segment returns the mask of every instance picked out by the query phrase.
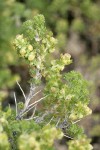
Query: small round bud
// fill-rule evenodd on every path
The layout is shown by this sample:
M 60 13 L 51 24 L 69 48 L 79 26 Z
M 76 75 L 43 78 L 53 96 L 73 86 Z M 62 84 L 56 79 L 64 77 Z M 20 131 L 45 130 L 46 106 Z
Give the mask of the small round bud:
M 31 52 L 33 50 L 33 46 L 31 45 L 29 45 L 28 48 Z
M 74 114 L 72 114 L 68 117 L 72 120 L 76 120 L 77 118 L 78 117 Z
M 78 116 L 79 119 L 83 118 L 83 116 L 84 115 L 80 114 Z
M 89 107 L 85 107 L 85 111 L 87 115 L 91 114 L 92 112 L 92 111 Z
M 70 59 L 71 57 L 71 56 L 68 52 L 67 54 L 66 52 L 65 57 Z
M 64 70 L 64 66 L 62 65 L 60 65 L 59 68 L 61 71 Z
M 35 56 L 35 54 L 34 53 L 30 53 L 29 57 L 28 55 L 28 60 L 30 61 L 34 60 Z
M 43 45 L 44 44 L 47 42 L 44 38 L 42 41 Z
M 65 95 L 65 90 L 63 89 L 61 89 L 60 92 L 62 95 Z
M 56 88 L 55 87 L 51 87 L 51 91 L 54 92 L 56 91 Z
M 17 40 L 21 40 L 23 37 L 23 35 L 17 35 L 16 38 Z
M 56 44 L 57 42 L 57 40 L 53 37 L 51 37 L 50 40 L 53 44 Z
M 21 49 L 20 52 L 21 55 L 23 55 L 27 52 L 26 51 L 25 49 Z
M 51 52 L 51 53 L 55 51 L 55 48 L 51 48 L 50 47 L 49 52 Z
M 61 59 L 64 64 L 69 64 L 71 62 L 70 57 L 71 59 L 71 55 L 67 53 L 66 54 L 62 55 L 64 54 L 61 54 Z

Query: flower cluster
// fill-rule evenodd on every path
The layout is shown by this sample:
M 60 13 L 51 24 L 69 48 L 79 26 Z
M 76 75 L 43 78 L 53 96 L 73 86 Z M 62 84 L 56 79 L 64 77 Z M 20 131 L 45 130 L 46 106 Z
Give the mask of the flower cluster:
M 15 46 L 19 55 L 27 60 L 31 66 L 35 66 L 37 69 L 42 70 L 44 68 L 44 64 L 43 63 L 47 54 L 55 51 L 55 46 L 57 42 L 57 41 L 52 35 L 52 33 L 46 30 L 45 25 L 44 17 L 42 15 L 38 15 L 37 17 L 35 16 L 33 20 L 26 21 L 23 25 L 23 26 L 25 33 L 20 35 L 17 35 L 15 40 L 14 43 Z
M 79 139 L 73 140 L 69 142 L 69 150 L 92 150 L 93 148 L 91 144 L 90 143 L 90 139 L 88 139 L 84 136 L 80 137 Z
M 71 55 L 67 53 L 63 54 L 61 54 L 60 59 L 54 60 L 51 62 L 51 71 L 57 71 L 55 72 L 62 71 L 64 69 L 65 65 L 69 65 L 72 61 L 71 60 Z
M 23 33 L 22 35 L 17 35 L 14 43 L 16 46 L 17 52 L 19 53 L 20 57 L 23 57 L 27 59 L 31 62 L 33 59 L 34 61 L 35 55 L 35 54 L 33 50 L 33 46 L 30 44 L 29 43 L 26 38 L 23 37 Z
M 71 120 L 77 120 L 83 118 L 83 117 L 88 115 L 92 113 L 91 109 L 85 104 L 83 104 L 80 102 L 76 104 L 75 105 L 75 106 L 71 113 L 69 117 Z

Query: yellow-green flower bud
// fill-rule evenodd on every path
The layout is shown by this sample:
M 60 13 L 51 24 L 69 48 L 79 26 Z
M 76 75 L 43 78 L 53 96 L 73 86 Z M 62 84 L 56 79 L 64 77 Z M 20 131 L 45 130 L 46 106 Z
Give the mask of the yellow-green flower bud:
M 28 50 L 32 51 L 33 50 L 33 46 L 31 45 L 29 45 L 28 48 Z
M 69 64 L 71 62 L 70 57 L 71 59 L 71 55 L 67 53 L 66 54 L 62 55 L 64 54 L 61 54 L 61 59 L 64 64 Z
M 67 53 L 66 52 L 63 56 L 61 53 L 61 58 L 64 59 L 70 59 L 71 57 L 71 55 Z
M 69 53 L 65 53 L 65 55 L 64 56 L 69 59 L 71 58 L 71 55 Z
M 28 59 L 29 61 L 33 61 L 35 57 L 35 54 L 33 52 L 29 54 Z
M 23 57 L 25 55 L 26 51 L 24 48 L 20 50 L 20 53 Z
M 78 117 L 74 114 L 71 114 L 69 117 L 69 119 L 74 120 L 78 119 L 76 118 Z
M 62 89 L 60 90 L 60 94 L 65 95 L 65 91 L 66 90 Z
M 23 36 L 23 34 L 21 35 L 17 35 L 16 38 L 18 40 L 22 40 Z
M 54 92 L 56 91 L 56 88 L 55 87 L 51 87 L 51 91 Z
M 92 110 L 88 107 L 86 105 L 85 110 L 86 114 L 88 115 L 92 113 Z
M 80 114 L 78 116 L 79 119 L 83 118 L 83 116 L 84 115 Z
M 51 52 L 51 53 L 55 51 L 55 48 L 51 48 L 50 47 L 49 52 Z
M 42 41 L 43 45 L 44 44 L 47 42 L 44 38 Z
M 57 40 L 53 37 L 50 38 L 50 42 L 52 42 L 54 44 L 58 43 L 57 42 Z
M 63 65 L 60 65 L 59 68 L 61 71 L 65 68 L 64 67 Z

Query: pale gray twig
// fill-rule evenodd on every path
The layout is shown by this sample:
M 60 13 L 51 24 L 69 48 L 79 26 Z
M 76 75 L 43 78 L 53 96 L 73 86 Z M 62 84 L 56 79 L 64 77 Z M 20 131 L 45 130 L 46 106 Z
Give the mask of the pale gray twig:
M 25 104 L 25 108 L 27 108 L 28 105 L 32 98 L 37 95 L 37 94 L 41 92 L 41 90 L 38 91 L 38 92 L 33 95 L 28 99 L 27 99 Z
M 18 113 L 18 111 L 17 103 L 15 91 L 14 93 L 14 97 L 16 109 L 16 117 Z
M 50 124 L 54 117 L 54 115 L 47 124 L 47 125 Z
M 43 97 L 33 103 L 28 106 L 29 107 L 30 107 L 34 105 L 35 105 L 47 97 L 49 95 L 47 95 Z
M 40 99 L 31 104 L 25 109 L 24 109 L 23 113 L 20 114 L 21 117 L 26 113 L 30 111 L 34 106 L 35 108 L 35 105 L 47 97 L 48 95 L 44 97 L 43 97 Z
M 33 118 L 35 114 L 37 105 L 36 103 L 32 116 L 31 114 L 31 118 Z
M 36 106 L 31 106 L 33 107 L 28 108 L 21 113 L 20 116 L 21 117 L 31 110 L 31 109 L 35 107 Z
M 40 91 L 35 94 L 34 95 L 35 91 L 36 88 L 38 88 L 33 85 L 35 84 L 31 84 L 30 88 L 30 92 L 27 98 L 25 103 L 24 108 L 25 110 L 27 108 L 29 103 L 30 103 L 30 101 L 32 98 L 33 97 L 37 95 Z
M 26 120 L 30 120 L 34 119 L 34 115 L 36 110 L 36 106 L 38 105 L 34 106 L 35 107 L 33 113 L 30 118 L 26 119 Z M 25 113 L 26 113 L 26 112 L 25 111 Z
M 57 127 L 60 121 L 60 118 L 59 118 L 56 124 L 56 128 Z
M 25 100 L 26 102 L 26 97 L 24 92 L 21 86 L 17 80 L 16 82 L 20 89 L 22 93 Z
M 74 124 L 80 121 L 80 119 L 74 122 L 71 123 Z
M 69 136 L 64 134 L 65 137 L 72 139 L 75 139 Z

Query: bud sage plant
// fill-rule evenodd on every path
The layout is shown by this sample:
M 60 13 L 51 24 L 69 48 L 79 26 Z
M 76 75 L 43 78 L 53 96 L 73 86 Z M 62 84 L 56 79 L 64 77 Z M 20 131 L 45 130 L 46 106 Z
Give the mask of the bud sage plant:
M 22 92 L 24 100 L 24 102 L 17 103 L 16 95 L 14 92 L 14 97 L 16 109 L 16 112 L 9 107 L 4 113 L 1 108 L 1 112 L 0 120 L 1 124 L 0 131 L 2 142 L 5 138 L 6 143 L 0 143 L 2 148 L 8 149 L 21 150 L 54 150 L 54 139 L 61 139 L 64 135 L 66 138 L 66 143 L 69 138 L 68 146 L 69 144 L 69 150 L 91 150 L 92 146 L 90 145 L 90 141 L 84 136 L 84 132 L 82 128 L 77 124 L 81 119 L 90 114 L 91 114 L 91 110 L 88 106 L 89 102 L 89 95 L 87 87 L 87 83 L 82 77 L 80 73 L 73 71 L 66 73 L 62 73 L 64 67 L 72 63 L 71 55 L 67 53 L 65 54 L 61 54 L 59 59 L 53 59 L 50 61 L 48 59 L 56 49 L 57 40 L 53 36 L 52 32 L 46 29 L 44 15 L 35 15 L 33 20 L 29 20 L 24 23 L 22 27 L 22 34 L 16 36 L 14 43 L 15 48 L 20 58 L 25 60 L 29 64 L 30 78 L 30 90 L 28 95 L 26 95 L 18 82 L 17 84 Z M 43 96 L 39 99 L 32 102 L 32 99 L 41 92 L 40 91 L 36 91 L 43 83 L 44 87 L 42 91 Z M 28 116 L 31 109 L 33 111 L 32 115 Z M 42 104 L 42 107 L 38 109 L 37 105 Z M 42 82 L 44 78 L 45 83 Z

